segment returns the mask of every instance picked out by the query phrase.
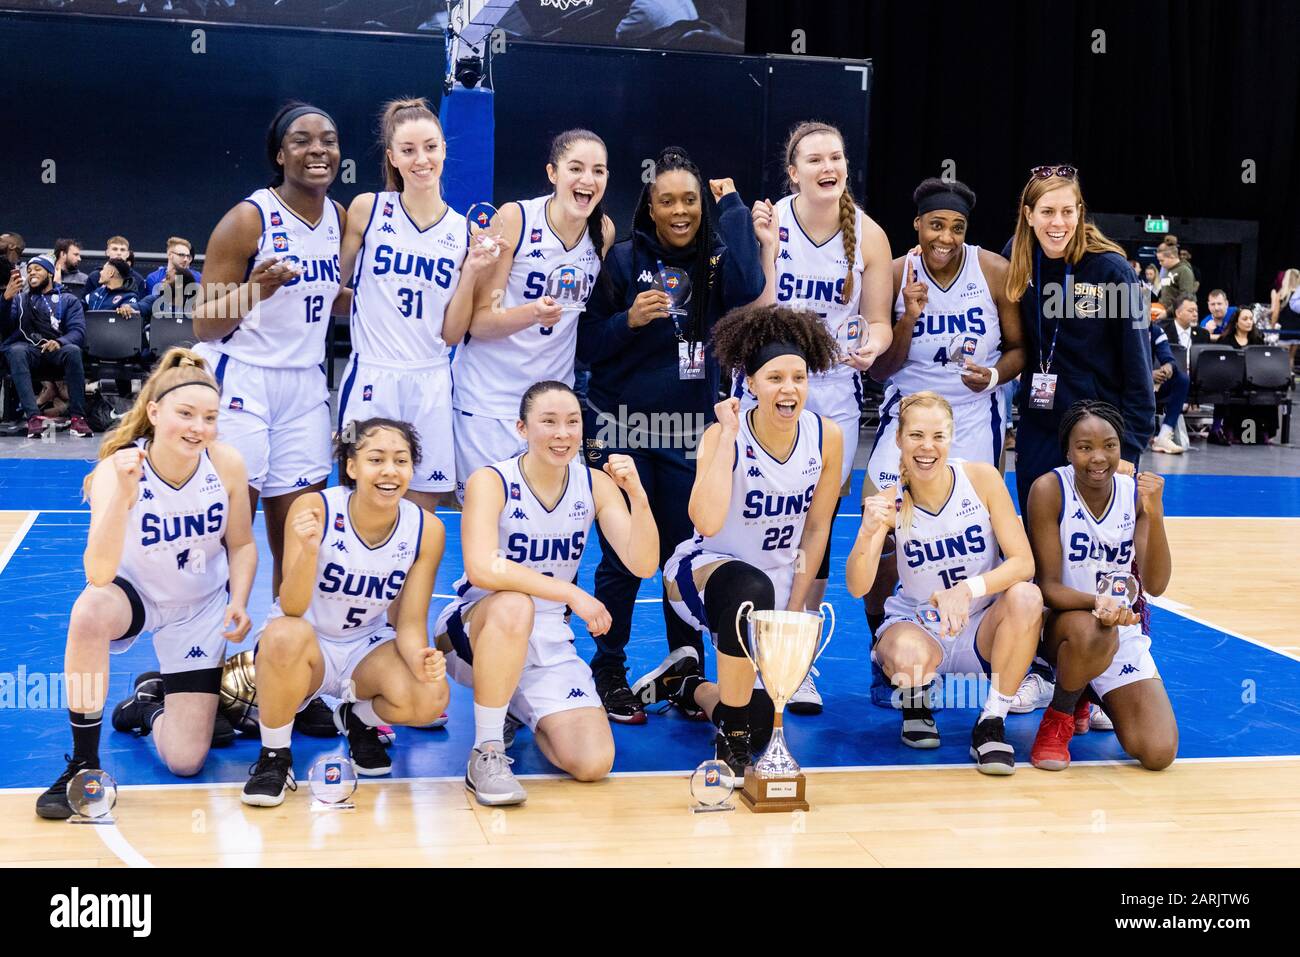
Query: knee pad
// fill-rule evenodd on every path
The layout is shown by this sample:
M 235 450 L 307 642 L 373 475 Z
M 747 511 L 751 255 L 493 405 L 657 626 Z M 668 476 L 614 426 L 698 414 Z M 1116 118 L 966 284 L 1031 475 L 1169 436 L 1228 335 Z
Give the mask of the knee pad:
M 736 629 L 736 612 L 745 601 L 752 602 L 755 610 L 772 610 L 775 606 L 774 585 L 765 573 L 749 564 L 739 561 L 730 561 L 716 568 L 707 582 L 703 601 L 710 631 L 714 635 L 718 652 L 734 657 L 745 657 L 741 644 L 741 638 Z

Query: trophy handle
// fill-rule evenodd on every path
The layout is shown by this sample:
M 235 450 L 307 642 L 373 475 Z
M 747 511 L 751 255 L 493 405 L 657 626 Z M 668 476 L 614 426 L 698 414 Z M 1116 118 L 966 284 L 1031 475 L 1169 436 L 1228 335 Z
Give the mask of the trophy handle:
M 738 608 L 735 621 L 738 642 L 743 652 L 757 672 L 758 667 L 746 646 L 747 642 L 741 630 L 741 624 L 742 618 L 747 619 L 750 612 L 754 609 L 754 605 L 752 601 L 746 600 Z
M 825 639 L 813 657 L 813 664 L 821 657 L 829 643 L 834 632 L 836 620 L 833 606 L 827 602 L 823 602 L 820 607 L 821 615 L 823 622 L 824 622 L 828 614 L 830 619 L 830 629 L 826 634 Z

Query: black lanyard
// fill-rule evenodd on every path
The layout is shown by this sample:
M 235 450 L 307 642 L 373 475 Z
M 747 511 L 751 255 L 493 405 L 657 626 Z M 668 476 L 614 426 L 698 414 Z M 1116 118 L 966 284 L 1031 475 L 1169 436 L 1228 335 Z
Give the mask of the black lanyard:
M 1042 351 L 1043 340 L 1042 331 L 1043 297 L 1041 279 L 1041 247 L 1035 251 L 1035 284 L 1037 300 L 1037 313 L 1036 318 L 1040 364 L 1040 371 L 1043 375 L 1048 373 L 1054 358 L 1062 317 L 1057 318 L 1056 324 L 1050 349 L 1045 360 Z M 1071 281 L 1072 269 L 1068 261 L 1065 264 L 1065 295 L 1072 296 L 1072 286 Z

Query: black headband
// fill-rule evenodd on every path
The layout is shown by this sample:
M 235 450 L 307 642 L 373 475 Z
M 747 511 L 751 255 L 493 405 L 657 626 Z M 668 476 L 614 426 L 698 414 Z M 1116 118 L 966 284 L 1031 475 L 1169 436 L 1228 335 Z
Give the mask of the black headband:
M 752 376 L 771 360 L 782 355 L 795 355 L 806 360 L 806 355 L 800 347 L 793 343 L 785 341 L 773 341 L 764 344 L 745 358 L 745 371 L 748 376 Z
M 917 207 L 918 215 L 938 209 L 950 210 L 958 212 L 964 216 L 969 217 L 973 205 L 956 192 L 948 190 L 929 194 L 920 200 Z
M 162 397 L 174 390 L 184 387 L 197 384 L 211 388 L 220 395 L 220 390 L 214 383 L 204 380 L 190 380 L 192 381 L 182 382 L 172 385 L 151 397 L 150 401 L 160 402 Z
M 304 115 L 319 114 L 329 121 L 337 131 L 337 125 L 331 116 L 324 111 L 313 106 L 300 106 L 292 109 L 285 113 L 277 123 L 274 132 L 274 139 L 277 144 L 281 143 L 293 122 Z

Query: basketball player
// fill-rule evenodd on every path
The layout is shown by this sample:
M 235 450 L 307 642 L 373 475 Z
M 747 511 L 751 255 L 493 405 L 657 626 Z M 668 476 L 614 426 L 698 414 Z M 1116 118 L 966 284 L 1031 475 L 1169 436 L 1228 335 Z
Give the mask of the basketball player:
M 1048 612 L 1042 651 L 1057 672 L 1053 700 L 1044 713 L 1030 754 L 1033 765 L 1046 770 L 1061 770 L 1069 766 L 1071 736 L 1089 731 L 1090 696 L 1097 696 L 1126 752 L 1150 770 L 1161 770 L 1172 764 L 1178 748 L 1178 730 L 1171 704 L 1149 649 L 1151 644 L 1138 608 L 1103 608 L 1097 602 L 1099 578 L 1104 573 L 1133 574 L 1140 568 L 1143 593 L 1158 596 L 1165 591 L 1171 576 L 1171 555 L 1163 523 L 1163 478 L 1147 470 L 1130 476 L 1119 471 L 1125 422 L 1118 408 L 1093 399 L 1075 402 L 1063 415 L 1060 431 L 1062 454 L 1069 463 L 1037 478 L 1029 494 L 1028 522 L 1039 583 Z
M 267 133 L 267 155 L 275 174 L 270 186 L 257 190 L 226 213 L 208 242 L 200 302 L 194 312 L 194 330 L 201 342 L 195 350 L 211 363 L 221 392 L 220 433 L 242 455 L 249 473 L 249 494 L 253 512 L 262 497 L 273 564 L 272 589 L 278 594 L 282 576 L 283 534 L 288 510 L 298 496 L 322 489 L 330 470 L 328 392 L 324 367 L 326 334 L 332 308 L 346 309 L 348 295 L 340 297 L 339 251 L 346 220 L 342 207 L 325 195 L 338 172 L 340 157 L 336 125 L 324 110 L 294 102 L 279 110 Z
M 449 347 L 462 339 L 469 325 L 475 276 L 493 259 L 485 247 L 475 243 L 466 252 L 466 218 L 448 207 L 441 194 L 440 177 L 447 152 L 442 127 L 423 98 L 389 101 L 380 120 L 386 192 L 359 194 L 349 207 L 341 257 L 343 274 L 354 276 L 351 330 L 354 351 L 340 383 L 338 425 L 340 433 L 350 421 L 380 416 L 418 424 L 426 435 L 451 438 L 452 419 Z M 454 446 L 450 440 L 426 444 L 419 472 L 412 477 L 407 496 L 430 512 L 455 490 Z
M 1043 601 L 1032 581 L 1034 567 L 1028 540 L 998 468 L 984 461 L 949 462 L 949 453 L 955 428 L 953 410 L 945 397 L 924 390 L 897 402 L 899 421 L 895 437 L 899 452 L 899 480 L 864 500 L 862 523 L 845 571 L 848 589 L 861 597 L 875 581 L 886 534 L 893 528 L 898 541 L 900 588 L 885 602 L 885 619 L 871 655 L 892 682 L 902 703 L 902 742 L 912 748 L 938 748 L 940 738 L 926 699 L 926 688 L 937 674 L 960 675 L 970 682 L 986 675 L 991 681 L 983 709 L 972 733 L 970 753 L 982 773 L 1000 775 L 1015 773 L 1015 751 L 1005 740 L 1005 716 L 1039 642 Z
M 820 316 L 831 334 L 861 342 L 825 373 L 809 378 L 808 409 L 836 421 L 843 439 L 840 482 L 843 488 L 851 475 L 858 442 L 862 400 L 861 375 L 890 345 L 890 248 L 884 231 L 857 206 L 848 188 L 848 167 L 843 137 L 836 127 L 820 122 L 802 122 L 793 129 L 786 143 L 785 160 L 790 194 L 774 205 L 762 200 L 753 206 L 753 219 L 764 250 L 771 250 L 771 259 L 764 262 L 767 284 L 762 302 L 812 310 Z M 792 713 L 817 714 L 823 707 L 811 672 L 788 705 Z M 808 609 L 815 612 L 824 597 L 830 566 L 829 539 L 819 569 L 807 596 Z
M 597 134 L 576 128 L 559 134 L 552 140 L 546 174 L 555 188 L 551 194 L 504 205 L 493 224 L 500 253 L 495 265 L 477 285 L 470 335 L 452 360 L 455 454 L 459 488 L 480 467 L 507 459 L 519 451 L 518 412 L 521 396 L 528 383 L 558 379 L 572 387 L 579 313 L 597 279 L 605 253 L 614 241 L 614 225 L 602 208 L 608 175 L 606 147 Z
M 580 781 L 596 781 L 609 773 L 614 757 L 613 737 L 590 670 L 574 649 L 574 636 L 567 621 L 566 605 L 583 620 L 593 636 L 605 633 L 612 623 L 605 605 L 577 586 L 575 579 L 594 521 L 628 570 L 646 579 L 658 570 L 658 537 L 652 511 L 630 456 L 610 454 L 602 472 L 587 467 L 582 457 L 582 413 L 577 397 L 566 383 L 546 380 L 530 386 L 521 398 L 516 433 L 528 446 L 522 454 L 475 471 L 466 486 L 462 526 L 465 573 L 455 586 L 459 597 L 441 610 L 435 630 L 453 680 L 474 689 L 475 739 L 464 782 L 481 805 L 522 804 L 527 795 L 511 771 L 504 744 L 507 710 L 534 732 L 538 747 L 550 762 Z
M 724 375 L 744 370 L 744 387 L 756 396 L 758 404 L 742 413 L 737 397 L 716 404 L 717 422 L 704 431 L 689 506 L 696 535 L 680 543 L 663 570 L 667 593 L 675 611 L 693 628 L 710 631 L 717 651 L 718 683 L 706 682 L 698 668 L 683 674 L 669 669 L 642 678 L 656 683 L 654 700 L 670 700 L 688 709 L 703 709 L 716 726 L 714 756 L 728 765 L 734 784 L 742 783 L 745 768 L 771 737 L 774 713 L 770 696 L 755 687 L 755 672 L 742 647 L 735 616 L 742 603 L 751 601 L 755 610 L 803 610 L 826 544 L 838 498 L 843 441 L 836 421 L 806 409 L 810 376 L 828 371 L 836 360 L 836 342 L 816 313 L 777 305 L 755 305 L 730 312 L 714 326 L 713 347 Z
M 151 632 L 161 675 L 142 682 L 113 715 L 117 728 L 151 734 L 159 755 L 173 774 L 190 777 L 201 769 L 212 739 L 226 640 L 241 642 L 251 628 L 246 606 L 257 565 L 242 459 L 232 447 L 216 442 L 219 390 L 203 359 L 187 349 L 173 348 L 164 354 L 142 388 L 138 400 L 101 444 L 98 464 L 82 486 L 92 510 L 84 562 L 88 583 L 72 608 L 65 654 L 65 685 L 68 689 L 74 750 L 65 770 L 35 802 L 38 816 L 64 820 L 73 814 L 65 792 L 70 779 L 81 770 L 100 768 L 98 748 L 109 669 L 108 655 L 126 651 L 141 633 Z
M 278 600 L 258 639 L 256 677 L 262 750 L 242 793 L 245 805 L 278 806 L 286 789 L 296 790 L 290 750 L 294 713 L 319 694 L 345 699 L 335 712 L 337 730 L 347 735 L 352 761 L 358 775 L 379 776 L 390 772 L 391 762 L 374 729 L 382 725 L 426 725 L 439 716 L 449 700 L 443 655 L 428 644 L 428 607 L 446 536 L 440 520 L 403 497 L 420 462 L 420 444 L 410 424 L 372 417 L 355 423 L 352 437 L 337 440 L 341 484 L 302 498 L 290 508 L 285 533 L 285 576 Z M 402 598 L 393 625 L 387 613 L 400 594 Z

